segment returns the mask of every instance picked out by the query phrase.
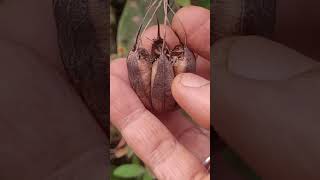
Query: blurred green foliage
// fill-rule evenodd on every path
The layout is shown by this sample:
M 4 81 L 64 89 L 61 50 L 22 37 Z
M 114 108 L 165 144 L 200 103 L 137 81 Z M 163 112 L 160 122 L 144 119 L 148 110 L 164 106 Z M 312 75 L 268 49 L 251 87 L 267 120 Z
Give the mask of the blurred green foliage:
M 113 174 L 114 176 L 122 178 L 135 178 L 143 176 L 143 175 L 145 171 L 144 167 L 139 164 L 132 163 L 130 164 L 125 164 L 121 165 L 114 169 Z
M 200 6 L 205 8 L 210 9 L 211 0 L 192 0 L 192 4 L 198 6 Z
M 125 5 L 124 9 L 118 24 L 117 37 L 117 45 L 118 49 L 117 53 L 121 55 L 124 55 L 128 53 L 129 49 L 132 45 L 134 42 L 134 38 L 137 32 L 138 27 L 142 20 L 145 13 L 145 5 L 144 1 L 138 0 L 129 0 Z
M 181 6 L 186 6 L 191 4 L 191 0 L 176 0 L 176 3 Z

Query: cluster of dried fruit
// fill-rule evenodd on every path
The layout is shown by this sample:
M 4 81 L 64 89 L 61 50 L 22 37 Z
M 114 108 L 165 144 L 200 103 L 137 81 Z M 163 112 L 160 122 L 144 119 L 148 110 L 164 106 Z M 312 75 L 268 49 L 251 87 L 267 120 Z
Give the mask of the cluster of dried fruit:
M 146 108 L 152 112 L 157 113 L 172 111 L 178 107 L 171 93 L 171 85 L 175 76 L 181 73 L 189 72 L 194 73 L 196 67 L 195 56 L 186 46 L 181 43 L 172 49 L 168 47 L 160 35 L 160 28 L 158 23 L 158 37 L 153 41 L 150 54 L 144 47 L 139 47 L 138 43 L 140 28 L 133 48 L 129 53 L 127 60 L 127 64 L 129 79 L 132 87 Z

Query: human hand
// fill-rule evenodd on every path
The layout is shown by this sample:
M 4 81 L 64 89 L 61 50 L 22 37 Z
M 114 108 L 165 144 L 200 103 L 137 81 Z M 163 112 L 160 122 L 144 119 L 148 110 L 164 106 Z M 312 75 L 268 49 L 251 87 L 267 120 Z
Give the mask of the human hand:
M 187 120 L 179 111 L 171 112 L 155 116 L 145 108 L 131 87 L 128 79 L 127 68 L 125 59 L 119 59 L 111 62 L 110 79 L 110 109 L 111 121 L 118 129 L 128 144 L 134 151 L 152 170 L 158 179 L 210 179 L 210 176 L 201 162 L 205 160 L 210 153 L 210 141 L 208 136 L 208 130 L 199 129 L 197 125 Z M 172 93 L 179 105 L 198 123 L 204 128 L 209 129 L 210 123 L 210 81 L 210 62 L 208 61 L 210 56 L 210 15 L 209 11 L 202 8 L 190 6 L 179 10 L 175 16 L 172 23 L 172 28 L 183 41 L 186 33 L 188 47 L 198 54 L 197 63 L 197 74 L 203 77 L 192 74 L 185 74 L 177 76 L 174 80 L 172 86 Z M 156 27 L 151 27 L 143 34 L 142 43 L 145 48 L 150 47 L 150 40 L 157 35 Z M 178 43 L 178 37 L 167 26 L 167 43 L 171 47 Z M 183 86 L 181 82 L 185 82 L 187 86 Z M 163 33 L 164 27 L 160 27 Z
M 268 179 L 319 179 L 319 172 L 316 167 L 320 165 L 319 156 L 320 144 L 317 138 L 320 134 L 319 127 L 320 112 L 316 109 L 320 106 L 320 99 L 318 94 L 320 90 L 320 71 L 318 62 L 282 45 L 260 37 L 252 36 L 245 37 L 232 37 L 219 40 L 213 45 L 213 69 L 215 77 L 214 96 L 214 126 L 220 137 L 232 148 L 263 178 Z

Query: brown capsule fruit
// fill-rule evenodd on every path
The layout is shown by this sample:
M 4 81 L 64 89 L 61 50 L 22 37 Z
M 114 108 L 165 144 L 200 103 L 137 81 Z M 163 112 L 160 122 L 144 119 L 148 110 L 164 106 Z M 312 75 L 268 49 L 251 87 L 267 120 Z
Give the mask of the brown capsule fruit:
M 147 50 L 143 48 L 138 48 L 135 50 L 133 50 L 129 52 L 129 54 L 127 58 L 127 65 L 129 80 L 132 87 L 138 96 L 139 98 L 147 109 L 152 110 L 151 99 L 151 72 L 152 66 L 151 57 Z
M 150 54 L 146 49 L 137 47 L 137 41 L 127 58 L 127 64 L 129 80 L 132 87 L 146 108 L 153 112 L 158 113 L 166 112 L 175 110 L 178 106 L 173 97 L 171 91 L 171 85 L 174 78 L 177 74 L 188 72 L 194 73 L 196 65 L 194 55 L 188 48 L 181 45 L 176 46 L 173 50 L 170 50 L 164 41 L 160 36 L 159 25 L 158 26 L 158 37 L 153 42 Z
M 176 75 L 180 74 L 181 73 L 188 73 L 186 72 L 194 73 L 196 70 L 196 63 L 194 54 L 186 47 L 182 45 L 177 45 L 171 52 L 170 57 L 173 62 L 173 66 L 175 74 Z

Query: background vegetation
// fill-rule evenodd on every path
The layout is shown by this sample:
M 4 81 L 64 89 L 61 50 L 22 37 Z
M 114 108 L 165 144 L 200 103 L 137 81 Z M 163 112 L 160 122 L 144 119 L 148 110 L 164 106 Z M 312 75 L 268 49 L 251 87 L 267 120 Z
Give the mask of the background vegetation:
M 110 42 L 111 48 L 111 60 L 118 57 L 125 57 L 132 46 L 139 26 L 146 12 L 146 3 L 150 3 L 151 0 L 112 0 L 110 9 L 111 33 L 111 38 Z M 122 139 L 118 131 L 111 125 L 110 134 L 110 145 L 111 143 L 110 157 L 112 165 L 111 170 L 111 180 L 150 180 L 155 179 L 149 170 L 131 150 Z M 250 179 L 259 179 L 238 157 L 236 154 L 226 147 L 223 147 L 223 155 L 225 159 L 229 161 L 232 166 L 238 170 L 241 175 Z M 210 9 L 210 0 L 178 0 L 174 1 L 176 9 L 189 5 L 195 5 Z M 161 13 L 159 16 L 161 22 Z M 155 24 L 154 20 L 151 24 Z

